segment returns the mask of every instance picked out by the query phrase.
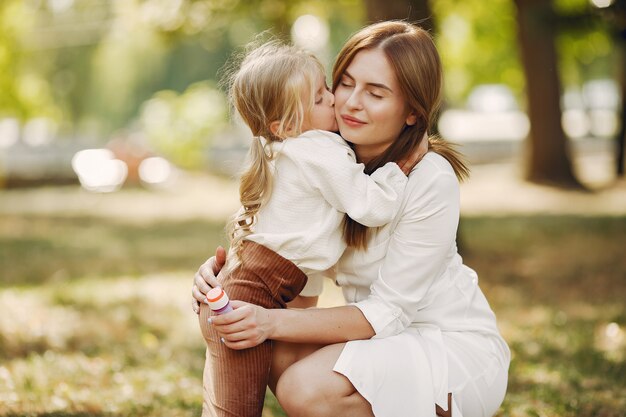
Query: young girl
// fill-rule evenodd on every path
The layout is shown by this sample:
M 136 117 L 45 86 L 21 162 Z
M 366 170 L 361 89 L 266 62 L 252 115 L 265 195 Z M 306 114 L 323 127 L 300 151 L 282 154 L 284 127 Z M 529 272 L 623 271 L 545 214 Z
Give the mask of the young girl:
M 247 55 L 230 80 L 230 95 L 235 108 L 253 134 L 247 168 L 241 177 L 239 190 L 242 207 L 230 224 L 231 247 L 226 273 L 221 276 L 220 283 L 231 299 L 243 300 L 267 308 L 283 308 L 300 293 L 311 296 L 321 294 L 322 274 L 336 263 L 346 247 L 342 237 L 341 226 L 345 215 L 368 227 L 377 227 L 388 223 L 396 214 L 412 163 L 403 172 L 396 163 L 390 162 L 369 176 L 365 174 L 363 165 L 356 163 L 354 152 L 340 136 L 329 131 L 337 131 L 333 94 L 328 90 L 322 65 L 313 55 L 290 46 L 270 42 L 255 49 Z M 261 416 L 271 361 L 271 340 L 250 349 L 232 351 L 221 343 L 217 334 L 211 327 L 210 311 L 207 305 L 201 305 L 200 325 L 208 347 L 204 376 L 205 398 L 203 415 L 231 416 L 236 417 Z

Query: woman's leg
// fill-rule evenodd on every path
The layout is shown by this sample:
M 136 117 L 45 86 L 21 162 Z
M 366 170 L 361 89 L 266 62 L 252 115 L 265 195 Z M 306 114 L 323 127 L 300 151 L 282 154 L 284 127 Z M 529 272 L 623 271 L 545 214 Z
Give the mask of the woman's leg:
M 272 353 L 272 362 L 270 372 L 269 386 L 273 393 L 276 394 L 276 386 L 279 379 L 285 370 L 295 363 L 323 347 L 325 345 L 311 344 L 304 344 L 275 341 L 274 342 Z
M 275 392 L 281 405 L 290 417 L 333 417 L 339 415 L 345 417 L 374 417 L 369 402 L 362 397 L 346 377 L 332 370 L 342 351 L 345 344 L 341 343 L 327 346 L 317 350 L 287 368 L 279 378 Z

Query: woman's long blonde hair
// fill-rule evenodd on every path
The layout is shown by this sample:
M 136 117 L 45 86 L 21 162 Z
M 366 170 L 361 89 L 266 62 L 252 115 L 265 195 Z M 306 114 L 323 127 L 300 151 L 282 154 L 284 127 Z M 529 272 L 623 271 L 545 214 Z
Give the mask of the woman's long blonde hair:
M 257 214 L 271 194 L 272 184 L 272 169 L 271 162 L 274 157 L 271 148 L 272 142 L 281 141 L 288 137 L 300 135 L 306 117 L 313 107 L 315 84 L 323 68 L 320 62 L 312 54 L 281 42 L 272 40 L 250 50 L 244 57 L 239 67 L 228 76 L 229 99 L 239 115 L 251 130 L 253 136 L 245 166 L 240 178 L 239 192 L 242 209 L 232 218 L 227 227 L 230 240 L 229 271 L 241 263 L 241 251 L 244 238 L 252 233 Z
M 431 36 L 424 30 L 415 25 L 401 21 L 385 21 L 367 26 L 351 37 L 339 53 L 333 68 L 333 92 L 337 87 L 344 73 L 356 55 L 363 50 L 380 49 L 386 56 L 397 77 L 403 95 L 408 105 L 417 116 L 417 124 L 405 126 L 397 139 L 380 155 L 365 164 L 365 173 L 371 173 L 388 162 L 397 161 L 410 154 L 419 144 L 425 133 L 430 131 L 441 103 L 442 85 L 443 76 L 440 58 Z M 441 155 L 449 161 L 459 179 L 463 180 L 469 175 L 469 171 L 460 154 L 448 143 L 437 137 L 429 137 L 429 149 Z M 349 246 L 363 249 L 367 248 L 368 228 L 354 221 L 346 215 L 344 223 L 344 239 Z

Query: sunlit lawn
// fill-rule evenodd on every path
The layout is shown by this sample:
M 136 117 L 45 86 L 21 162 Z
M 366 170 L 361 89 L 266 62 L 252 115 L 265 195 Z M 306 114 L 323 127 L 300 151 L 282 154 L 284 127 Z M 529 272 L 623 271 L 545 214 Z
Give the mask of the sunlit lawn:
M 0 416 L 198 416 L 201 408 L 201 377 L 204 349 L 190 305 L 191 275 L 216 244 L 224 242 L 221 225 L 200 221 L 132 224 L 93 218 L 5 215 L 0 221 Z M 626 218 L 566 217 L 463 218 L 462 223 L 462 250 L 466 262 L 480 273 L 481 284 L 497 314 L 502 331 L 513 349 L 509 392 L 499 416 L 623 416 L 626 409 L 626 306 Z M 272 397 L 267 398 L 266 416 L 284 416 Z M 330 285 L 325 294 L 325 303 L 335 296 Z

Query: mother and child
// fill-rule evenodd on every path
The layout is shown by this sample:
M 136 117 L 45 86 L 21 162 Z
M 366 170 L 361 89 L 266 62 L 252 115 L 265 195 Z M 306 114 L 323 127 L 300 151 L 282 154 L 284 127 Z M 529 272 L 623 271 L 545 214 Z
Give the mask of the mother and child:
M 332 73 L 332 91 L 327 88 L 322 66 L 311 54 L 272 41 L 249 52 L 231 78 L 230 91 L 234 107 L 253 133 L 248 166 L 240 181 L 241 208 L 229 224 L 231 243 L 226 264 L 223 249 L 201 266 L 194 279 L 193 303 L 207 347 L 204 381 L 203 416 L 261 417 L 266 386 L 270 387 L 288 416 L 462 417 L 492 416 L 502 403 L 506 391 L 510 352 L 496 325 L 496 318 L 478 285 L 477 273 L 463 264 L 455 242 L 459 216 L 459 181 L 469 174 L 458 153 L 440 138 L 429 138 L 442 95 L 442 66 L 431 35 L 411 22 L 389 21 L 369 25 L 353 35 L 339 52 Z M 341 287 L 347 305 L 329 308 L 315 308 L 325 277 L 335 271 L 334 282 Z M 220 315 L 211 315 L 205 293 L 220 285 L 231 298 L 234 311 Z

